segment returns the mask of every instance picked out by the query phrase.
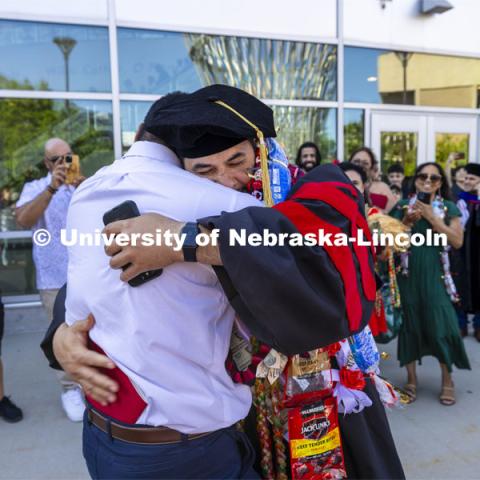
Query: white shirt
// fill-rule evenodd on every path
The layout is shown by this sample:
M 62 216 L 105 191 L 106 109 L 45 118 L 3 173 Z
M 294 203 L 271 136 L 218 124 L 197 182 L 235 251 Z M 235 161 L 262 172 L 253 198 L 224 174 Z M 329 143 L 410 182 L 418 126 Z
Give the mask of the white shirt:
M 198 433 L 212 431 L 231 425 L 246 416 L 252 403 L 248 386 L 234 384 L 225 369 L 225 360 L 228 352 L 234 314 L 211 267 L 194 263 L 178 263 L 165 268 L 161 276 L 139 287 L 132 287 L 119 280 L 120 271 L 111 269 L 103 248 L 74 246 L 68 248 L 69 256 L 66 320 L 68 324 L 84 318 L 91 312 L 97 320 L 90 336 L 133 382 L 148 405 L 136 423 L 169 427 L 185 433 Z M 248 206 L 262 206 L 252 196 L 232 190 L 180 169 L 177 157 L 167 148 L 151 142 L 137 142 L 130 148 L 125 157 L 102 169 L 78 188 L 72 200 L 68 216 L 67 231 L 75 227 L 81 233 L 103 228 L 102 217 L 104 212 L 128 199 L 135 201 L 141 213 L 156 212 L 181 221 L 193 221 L 202 217 L 241 209 Z
M 60 231 L 65 228 L 68 209 L 75 188 L 70 185 L 62 185 L 53 196 L 47 208 L 32 229 L 34 233 L 37 229 L 45 229 L 51 234 L 51 240 L 47 245 L 39 246 L 33 243 L 33 258 L 36 269 L 36 279 L 37 289 L 58 289 L 65 284 L 67 277 L 67 267 L 68 259 L 66 247 L 61 244 L 60 237 Z M 46 177 L 26 183 L 23 188 L 19 199 L 16 206 L 20 207 L 33 200 L 46 189 L 51 182 L 51 175 L 49 172 Z

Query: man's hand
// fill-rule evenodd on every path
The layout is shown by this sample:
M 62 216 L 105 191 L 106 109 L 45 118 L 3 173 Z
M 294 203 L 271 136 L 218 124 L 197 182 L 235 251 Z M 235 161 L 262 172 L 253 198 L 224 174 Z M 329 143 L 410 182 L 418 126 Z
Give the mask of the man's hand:
M 64 161 L 59 161 L 55 166 L 52 172 L 52 176 L 50 186 L 56 190 L 62 185 L 65 183 L 67 171 L 67 167 Z
M 122 273 L 120 277 L 122 281 L 128 281 L 144 272 L 163 268 L 173 263 L 183 261 L 183 253 L 181 249 L 174 250 L 176 244 L 173 239 L 171 247 L 165 244 L 166 233 L 179 235 L 184 223 L 173 220 L 159 214 L 149 213 L 133 218 L 114 222 L 106 226 L 103 232 L 108 236 L 116 235 L 115 239 L 110 246 L 105 247 L 106 254 L 112 257 L 109 265 L 116 270 L 128 266 Z M 161 236 L 161 245 L 142 245 L 141 234 L 151 234 L 155 239 L 158 231 Z M 126 246 L 122 246 L 117 243 L 119 233 L 127 236 L 130 243 Z M 125 239 L 121 238 L 122 245 Z
M 79 383 L 87 394 L 104 406 L 115 401 L 117 396 L 115 394 L 118 390 L 118 384 L 99 371 L 98 368 L 104 368 L 111 369 L 115 368 L 115 364 L 106 356 L 90 350 L 87 347 L 88 332 L 94 326 L 94 319 L 91 314 L 86 320 L 78 321 L 70 327 L 63 323 L 56 332 L 53 339 L 53 350 L 56 358 L 63 368 L 75 381 Z
M 76 188 L 87 178 L 84 176 L 80 176 L 76 178 L 71 184 L 74 188 Z
M 432 206 L 431 204 L 426 204 L 417 200 L 414 205 L 414 210 L 419 212 L 420 215 L 426 220 L 430 223 L 433 224 L 435 221 L 435 217 Z

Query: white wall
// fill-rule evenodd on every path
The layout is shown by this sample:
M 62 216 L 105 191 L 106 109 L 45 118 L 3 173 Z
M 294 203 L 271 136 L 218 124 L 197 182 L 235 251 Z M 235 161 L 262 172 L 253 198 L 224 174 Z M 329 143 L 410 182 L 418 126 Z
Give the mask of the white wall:
M 96 23 L 107 24 L 107 0 L 4 0 L 0 0 L 0 18 L 21 18 L 54 22 L 70 21 L 74 22 L 89 21 Z
M 380 0 L 344 0 L 344 34 L 346 42 L 351 41 L 357 41 L 375 44 L 380 43 L 408 49 L 433 50 L 469 54 L 480 56 L 480 0 L 448 0 L 455 8 L 442 14 L 428 16 L 419 14 L 419 8 L 420 0 L 393 0 L 386 2 L 386 7 L 382 10 Z
M 121 24 L 134 25 L 139 23 L 158 28 L 176 29 L 195 32 L 227 33 L 276 38 L 277 37 L 305 39 L 334 39 L 336 35 L 336 0 L 160 0 L 116 0 L 117 22 Z

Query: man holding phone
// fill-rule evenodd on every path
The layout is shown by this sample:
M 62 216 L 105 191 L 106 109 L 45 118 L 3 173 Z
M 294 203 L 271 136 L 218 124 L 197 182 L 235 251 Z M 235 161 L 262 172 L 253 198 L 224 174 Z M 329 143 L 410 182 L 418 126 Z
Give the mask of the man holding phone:
M 67 213 L 74 190 L 83 180 L 79 173 L 78 158 L 72 152 L 70 145 L 60 138 L 51 138 L 44 145 L 44 164 L 48 172 L 44 177 L 25 184 L 16 205 L 16 220 L 21 227 L 31 229 L 35 232 L 40 229 L 46 229 L 52 238 L 47 245 L 40 246 L 33 242 L 33 258 L 36 269 L 36 282 L 38 291 L 49 322 L 52 318 L 54 301 L 60 287 L 66 282 L 68 257 L 66 247 L 60 243 L 60 230 L 65 228 Z M 62 387 L 61 402 L 67 417 L 72 421 L 82 421 L 84 408 L 80 387 L 63 373 L 59 378 Z

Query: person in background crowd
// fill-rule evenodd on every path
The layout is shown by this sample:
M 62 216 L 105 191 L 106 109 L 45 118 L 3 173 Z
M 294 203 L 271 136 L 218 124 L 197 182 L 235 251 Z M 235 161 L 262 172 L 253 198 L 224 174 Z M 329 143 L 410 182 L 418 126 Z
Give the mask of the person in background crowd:
M 403 197 L 402 188 L 396 185 L 391 185 L 390 188 L 393 195 L 396 200 L 396 202 L 400 201 Z
M 394 197 L 388 185 L 384 182 L 375 180 L 375 176 L 378 169 L 378 162 L 372 150 L 365 146 L 354 151 L 348 161 L 363 168 L 367 174 L 368 180 L 367 188 L 368 188 L 369 199 L 372 205 L 380 208 L 383 212 L 388 213 L 394 206 L 396 202 Z
M 465 166 L 466 175 L 463 186 L 464 190 L 460 193 L 457 205 L 461 211 L 464 228 L 464 243 L 460 253 L 460 267 L 459 272 L 456 276 L 461 301 L 457 313 L 462 336 L 468 336 L 468 314 L 473 314 L 474 337 L 480 342 L 480 298 L 478 294 L 480 290 L 480 164 L 470 163 Z
M 447 248 L 427 245 L 412 247 L 402 260 L 403 272 L 397 275 L 399 285 L 403 315 L 403 322 L 400 328 L 398 346 L 398 355 L 401 366 L 406 366 L 408 377 L 404 390 L 413 402 L 416 398 L 417 386 L 416 361 L 420 362 L 423 356 L 430 355 L 435 356 L 440 364 L 442 375 L 442 385 L 439 400 L 442 405 L 450 406 L 455 404 L 454 386 L 451 375 L 452 364 L 461 369 L 471 369 L 457 323 L 457 317 L 452 302 L 456 301 L 456 291 L 452 287 L 451 276 L 446 259 L 448 252 Z M 449 200 L 450 196 L 448 184 L 444 171 L 438 163 L 425 163 L 416 168 L 410 199 L 400 201 L 390 215 L 399 219 L 415 233 L 427 235 L 428 230 L 446 234 L 449 245 L 457 249 L 461 247 L 463 242 L 463 232 L 460 220 L 460 212 L 454 203 Z M 418 199 L 421 191 L 424 198 Z
M 368 209 L 368 196 L 366 190 L 366 186 L 368 178 L 366 172 L 359 166 L 349 162 L 341 162 L 338 166 L 346 175 L 357 189 L 364 195 L 365 199 L 366 209 Z
M 453 168 L 458 160 L 464 159 L 465 155 L 463 153 L 451 152 L 447 158 L 445 169 L 446 178 L 451 189 L 452 200 L 456 202 L 459 198 L 460 193 L 464 191 L 464 181 L 467 174 L 464 166 L 458 166 L 457 168 Z
M 4 386 L 3 369 L 3 365 L 1 357 L 1 344 L 3 336 L 4 328 L 4 316 L 5 316 L 3 304 L 0 299 L 0 417 L 3 417 L 4 420 L 10 423 L 15 423 L 23 419 L 23 415 L 22 410 L 15 405 L 9 398 L 5 396 Z
M 61 244 L 60 237 L 61 229 L 65 228 L 68 208 L 74 191 L 84 178 L 79 176 L 70 184 L 66 183 L 68 169 L 73 157 L 70 145 L 60 138 L 51 138 L 44 145 L 44 164 L 48 171 L 45 177 L 26 183 L 16 204 L 16 217 L 18 224 L 25 228 L 31 228 L 35 231 L 42 229 L 47 230 L 51 237 L 50 242 L 46 245 L 40 246 L 34 243 L 33 248 L 33 258 L 36 269 L 36 279 L 38 291 L 49 322 L 52 318 L 54 301 L 60 287 L 66 282 L 68 257 L 66 247 Z M 84 408 L 80 387 L 63 374 L 59 377 L 62 387 L 61 402 L 67 416 L 71 421 L 82 421 Z
M 317 145 L 313 142 L 304 142 L 299 148 L 297 153 L 296 162 L 295 162 L 298 167 L 303 169 L 306 172 L 308 172 L 320 164 L 322 160 L 321 154 L 319 149 Z
M 397 187 L 400 191 L 400 198 L 407 198 L 408 194 L 408 180 L 405 176 L 404 169 L 401 163 L 397 162 L 389 166 L 387 173 L 387 177 L 389 186 L 393 193 L 392 187 Z

